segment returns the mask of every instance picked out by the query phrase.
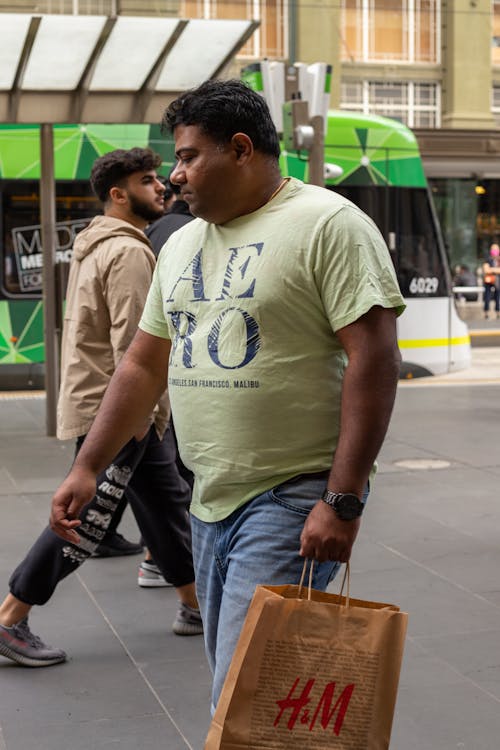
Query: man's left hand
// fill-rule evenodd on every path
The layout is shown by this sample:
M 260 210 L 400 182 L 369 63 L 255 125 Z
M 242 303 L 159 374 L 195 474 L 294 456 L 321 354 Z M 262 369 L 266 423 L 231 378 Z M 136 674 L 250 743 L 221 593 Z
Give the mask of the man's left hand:
M 361 524 L 360 518 L 350 521 L 343 521 L 338 518 L 334 510 L 321 500 L 316 503 L 307 518 L 301 536 L 301 542 L 300 555 L 309 559 L 313 559 L 319 562 L 324 562 L 330 560 L 345 563 L 350 559 L 352 548 Z
M 90 502 L 95 494 L 96 488 L 96 478 L 94 473 L 85 470 L 74 464 L 69 474 L 54 494 L 51 507 L 50 524 L 52 531 L 66 541 L 76 545 L 80 542 L 80 538 L 76 530 L 82 523 L 78 517 L 84 506 Z

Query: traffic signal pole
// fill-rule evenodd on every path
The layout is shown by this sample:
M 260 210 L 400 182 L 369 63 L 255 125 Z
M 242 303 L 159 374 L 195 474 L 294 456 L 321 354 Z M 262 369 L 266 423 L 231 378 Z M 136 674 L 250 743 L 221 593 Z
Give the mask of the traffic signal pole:
M 328 109 L 331 80 L 331 66 L 326 63 L 314 63 L 310 65 L 299 63 L 288 65 L 279 61 L 263 61 L 249 65 L 242 72 L 243 79 L 252 88 L 262 94 L 268 103 L 273 121 L 287 151 L 306 152 L 308 159 L 308 182 L 320 186 L 325 186 L 324 163 L 324 133 Z
M 317 115 L 310 118 L 310 123 L 313 130 L 313 141 L 309 153 L 309 183 L 323 187 L 325 186 L 324 169 L 324 117 Z

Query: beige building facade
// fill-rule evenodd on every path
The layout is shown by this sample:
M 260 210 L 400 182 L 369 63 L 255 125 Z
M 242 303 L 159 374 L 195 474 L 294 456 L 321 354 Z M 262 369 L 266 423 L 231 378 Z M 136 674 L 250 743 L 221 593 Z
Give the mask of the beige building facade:
M 307 62 L 325 61 L 333 65 L 331 103 L 333 107 L 393 117 L 404 122 L 416 132 L 449 250 L 452 265 L 462 262 L 474 264 L 486 253 L 491 243 L 500 241 L 500 0 L 362 0 L 261 0 L 12 0 L 0 0 L 0 12 L 126 15 L 153 15 L 185 18 L 242 19 L 258 20 L 260 25 L 236 58 L 225 69 L 223 76 L 239 76 L 241 67 L 263 58 Z
M 344 0 L 327 9 L 321 0 L 299 0 L 297 33 L 297 58 L 309 63 L 322 58 L 332 63 L 336 72 L 332 85 L 332 106 L 393 117 L 408 124 L 416 133 L 453 267 L 461 262 L 477 268 L 493 242 L 500 240 L 500 2 L 485 0 Z
M 401 119 L 414 129 L 442 128 L 465 131 L 496 131 L 496 119 L 500 125 L 500 1 L 482 0 L 341 0 L 337 4 L 327 0 L 157 0 L 0 0 L 0 12 L 127 15 L 221 19 L 247 18 L 260 21 L 260 27 L 241 51 L 229 72 L 236 72 L 241 64 L 264 58 L 308 62 L 323 60 L 333 66 L 331 106 L 379 113 Z

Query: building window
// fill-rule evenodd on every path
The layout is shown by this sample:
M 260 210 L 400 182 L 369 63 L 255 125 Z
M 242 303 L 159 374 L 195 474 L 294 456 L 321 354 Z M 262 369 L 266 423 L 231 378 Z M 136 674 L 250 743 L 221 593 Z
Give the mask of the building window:
M 495 0 L 493 3 L 492 35 L 492 47 L 491 62 L 495 65 L 500 65 L 500 2 Z
M 440 4 L 438 0 L 342 0 L 341 28 L 342 48 L 342 61 L 361 62 L 385 61 L 413 63 L 438 63 L 440 46 Z
M 284 0 L 24 0 L 19 11 L 58 14 L 74 14 L 137 15 L 175 17 L 193 19 L 216 19 L 257 20 L 262 22 L 249 41 L 238 53 L 238 59 L 256 59 L 260 58 L 283 59 L 288 58 L 288 2 Z M 0 0 L 0 10 L 11 10 L 13 5 L 5 0 Z
M 492 92 L 492 103 L 491 108 L 494 119 L 497 126 L 500 126 L 500 84 L 496 84 L 498 85 L 493 85 Z
M 0 12 L 30 13 L 53 14 L 73 14 L 86 15 L 91 14 L 116 15 L 117 11 L 117 0 L 24 0 L 21 2 L 8 2 L 8 0 L 0 0 Z
M 427 127 L 432 128 L 440 126 L 440 87 L 437 83 L 415 82 L 363 81 L 347 81 L 342 83 L 341 92 L 341 109 L 363 112 L 365 114 L 378 114 L 396 119 L 411 127 Z
M 283 0 L 181 0 L 180 16 L 186 18 L 225 19 L 237 19 L 260 20 L 260 26 L 254 33 L 250 41 L 238 52 L 238 58 L 254 59 L 264 57 L 275 59 L 282 59 L 287 57 L 287 42 L 286 33 L 288 21 L 287 12 L 288 4 Z

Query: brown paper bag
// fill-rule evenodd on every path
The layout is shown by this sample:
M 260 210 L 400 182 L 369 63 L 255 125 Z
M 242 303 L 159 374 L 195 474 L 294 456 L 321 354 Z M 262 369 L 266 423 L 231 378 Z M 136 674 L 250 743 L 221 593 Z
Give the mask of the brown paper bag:
M 354 599 L 321 592 L 299 586 L 258 586 L 255 591 L 206 741 L 205 750 L 322 750 L 384 750 L 388 748 L 395 705 L 408 616 L 393 605 Z

